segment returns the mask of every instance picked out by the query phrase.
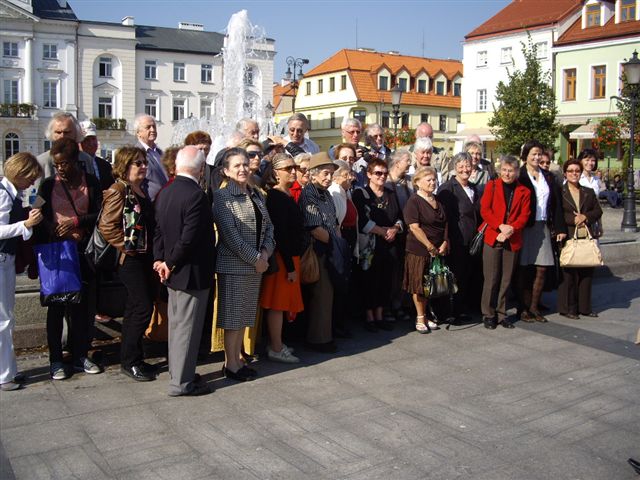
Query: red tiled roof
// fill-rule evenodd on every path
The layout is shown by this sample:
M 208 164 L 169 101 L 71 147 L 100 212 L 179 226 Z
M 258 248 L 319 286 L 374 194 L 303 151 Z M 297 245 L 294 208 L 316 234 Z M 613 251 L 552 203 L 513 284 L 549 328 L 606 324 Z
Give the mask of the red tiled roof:
M 291 84 L 288 84 L 283 86 L 278 84 L 273 84 L 273 92 L 274 112 L 278 108 L 281 102 L 282 97 L 286 96 L 293 97 L 294 93 Z
M 513 0 L 513 2 L 464 37 L 468 40 L 478 37 L 489 37 L 511 31 L 538 28 L 553 24 L 561 20 L 581 7 L 583 0 Z
M 422 72 L 426 72 L 431 79 L 441 73 L 451 82 L 457 75 L 462 76 L 463 68 L 462 63 L 458 60 L 444 60 L 410 56 L 347 49 L 343 49 L 305 74 L 305 79 L 315 76 L 347 70 L 350 74 L 352 83 L 359 101 L 391 103 L 390 91 L 382 91 L 377 88 L 377 73 L 383 65 L 394 75 L 401 71 L 406 70 L 413 78 Z M 428 93 L 404 92 L 403 97 L 403 103 L 426 106 L 439 106 L 453 108 L 460 108 L 460 97 L 455 97 L 450 94 L 444 96 Z
M 640 34 L 640 21 L 631 21 L 616 23 L 613 15 L 604 26 L 598 27 L 598 26 L 582 29 L 581 17 L 559 38 L 555 45 L 563 45 L 601 40 L 606 39 L 632 36 Z

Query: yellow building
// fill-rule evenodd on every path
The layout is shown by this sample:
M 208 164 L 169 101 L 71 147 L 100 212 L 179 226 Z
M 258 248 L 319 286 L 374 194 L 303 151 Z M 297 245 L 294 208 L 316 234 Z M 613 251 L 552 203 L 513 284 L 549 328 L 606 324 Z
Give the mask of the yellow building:
M 365 49 L 343 49 L 311 70 L 299 81 L 295 102 L 295 110 L 306 115 L 310 120 L 311 126 L 310 137 L 324 150 L 341 141 L 340 124 L 345 117 L 356 117 L 364 124 L 376 123 L 393 130 L 394 124 L 391 102 L 391 89 L 398 83 L 404 91 L 402 98 L 398 128 L 405 126 L 412 128 L 425 121 L 429 122 L 434 130 L 434 142 L 436 146 L 448 148 L 454 145 L 448 138 L 456 132 L 460 116 L 460 97 L 462 85 L 462 62 L 455 60 L 441 60 L 401 55 L 396 52 L 383 53 Z M 276 122 L 291 115 L 291 89 L 276 84 L 274 88 L 274 102 L 277 106 L 275 116 Z

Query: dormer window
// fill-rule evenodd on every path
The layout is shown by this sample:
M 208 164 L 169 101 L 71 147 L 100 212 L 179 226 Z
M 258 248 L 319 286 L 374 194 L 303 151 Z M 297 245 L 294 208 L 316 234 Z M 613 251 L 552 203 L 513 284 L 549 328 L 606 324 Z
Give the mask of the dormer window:
M 623 22 L 630 21 L 634 21 L 636 17 L 636 0 L 621 0 L 620 9 L 620 21 Z
M 588 27 L 601 26 L 601 8 L 600 4 L 593 4 L 591 5 L 587 5 L 586 10 L 586 26 Z
M 398 83 L 400 87 L 403 92 L 407 92 L 408 83 L 407 78 L 399 78 L 398 81 Z
M 381 90 L 385 90 L 385 91 L 389 89 L 388 85 L 389 83 L 389 77 L 387 76 L 382 76 L 382 74 L 379 78 L 379 89 Z
M 418 82 L 418 93 L 427 93 L 428 86 L 427 85 L 427 80 L 425 79 L 419 79 Z

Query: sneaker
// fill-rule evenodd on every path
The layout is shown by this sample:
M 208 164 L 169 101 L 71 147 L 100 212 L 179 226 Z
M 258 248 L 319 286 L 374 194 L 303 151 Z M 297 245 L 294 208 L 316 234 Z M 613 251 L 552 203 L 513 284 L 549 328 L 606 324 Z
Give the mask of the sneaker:
M 82 357 L 80 361 L 74 364 L 74 370 L 77 372 L 84 372 L 88 374 L 97 374 L 102 373 L 101 367 L 90 360 L 86 357 Z
M 287 350 L 292 354 L 294 353 L 295 349 L 286 345 L 283 342 L 282 347 L 282 348 Z
M 298 363 L 300 362 L 299 358 L 293 355 L 290 350 L 283 346 L 282 350 L 280 352 L 276 352 L 272 350 L 268 346 L 267 351 L 268 358 L 273 361 L 284 363 Z
M 51 376 L 52 380 L 63 380 L 67 378 L 68 378 L 68 376 L 64 368 L 64 365 L 60 362 L 55 362 L 51 364 L 50 369 Z

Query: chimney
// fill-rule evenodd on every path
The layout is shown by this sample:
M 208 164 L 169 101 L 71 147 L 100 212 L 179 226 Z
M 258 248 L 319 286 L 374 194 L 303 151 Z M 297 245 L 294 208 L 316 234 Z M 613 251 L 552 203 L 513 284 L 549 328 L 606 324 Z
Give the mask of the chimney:
M 122 25 L 129 26 L 134 26 L 135 24 L 135 18 L 132 16 L 126 16 L 121 20 Z
M 202 24 L 187 22 L 179 22 L 178 27 L 178 29 L 184 30 L 199 31 L 204 31 L 204 25 Z

